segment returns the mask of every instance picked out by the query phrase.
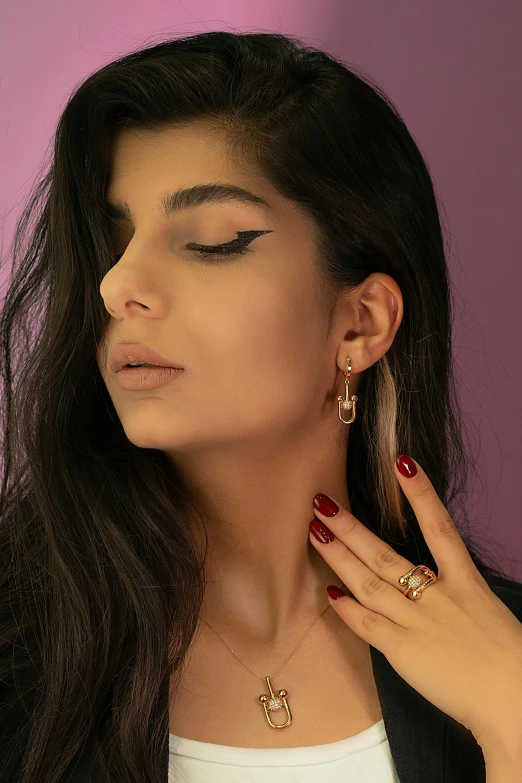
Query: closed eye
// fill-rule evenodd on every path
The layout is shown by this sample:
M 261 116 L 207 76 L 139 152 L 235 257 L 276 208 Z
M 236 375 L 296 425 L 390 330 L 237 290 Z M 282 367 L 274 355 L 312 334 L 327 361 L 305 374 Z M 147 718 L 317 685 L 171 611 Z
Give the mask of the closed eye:
M 197 253 L 201 254 L 203 258 L 221 257 L 225 256 L 242 255 L 248 252 L 252 252 L 252 249 L 246 247 L 225 245 L 217 246 L 191 245 L 189 249 Z M 123 254 L 114 256 L 114 262 L 119 261 Z
M 267 233 L 271 233 L 271 230 L 253 231 L 237 232 L 237 239 L 217 246 L 207 246 L 195 243 L 187 245 L 188 249 L 200 254 L 204 258 L 221 258 L 225 256 L 242 255 L 253 250 L 246 246 L 260 235 Z M 115 261 L 119 260 L 123 254 L 115 256 Z
M 248 252 L 252 252 L 252 249 L 243 246 L 227 244 L 213 247 L 210 246 L 196 245 L 189 246 L 189 249 L 201 254 L 204 258 L 217 256 L 218 257 L 237 255 L 242 255 Z

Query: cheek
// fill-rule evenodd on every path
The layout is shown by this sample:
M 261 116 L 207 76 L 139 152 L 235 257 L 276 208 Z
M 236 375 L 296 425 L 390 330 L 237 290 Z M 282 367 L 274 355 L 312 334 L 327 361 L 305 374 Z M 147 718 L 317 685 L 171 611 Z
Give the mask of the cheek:
M 210 340 L 208 329 L 198 339 L 212 365 L 223 370 L 229 376 L 242 379 L 242 383 L 250 385 L 263 379 L 263 388 L 272 376 L 288 375 L 296 361 L 295 350 L 295 336 L 299 329 L 299 318 L 287 296 L 283 299 L 275 295 L 262 280 L 258 285 L 245 287 L 239 298 L 228 296 L 225 304 L 214 310 Z
M 277 306 L 272 302 L 270 306 L 258 307 L 253 298 L 241 311 L 236 308 L 223 311 L 213 324 L 211 339 L 201 337 L 198 341 L 205 355 L 197 363 L 209 380 L 208 386 L 203 385 L 201 392 L 209 394 L 220 413 L 220 419 L 227 415 L 229 427 L 234 422 L 243 428 L 266 428 L 271 421 L 278 429 L 293 420 L 301 419 L 306 408 L 310 411 L 308 398 L 312 385 L 305 381 L 314 371 L 312 366 L 316 352 L 313 340 L 317 342 L 319 329 L 313 335 L 313 325 L 303 317 L 303 308 L 298 308 L 287 298 Z

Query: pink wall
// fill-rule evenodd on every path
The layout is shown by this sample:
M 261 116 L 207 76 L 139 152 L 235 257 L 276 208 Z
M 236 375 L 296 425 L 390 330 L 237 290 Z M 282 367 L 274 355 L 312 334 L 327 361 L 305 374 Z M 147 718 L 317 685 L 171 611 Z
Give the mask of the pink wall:
M 518 493 L 522 460 L 520 337 L 519 300 L 522 281 L 519 225 L 522 216 L 520 139 L 522 135 L 520 96 L 522 5 L 511 0 L 476 2 L 377 0 L 353 1 L 265 0 L 261 3 L 238 0 L 188 0 L 179 3 L 156 0 L 134 4 L 113 0 L 66 0 L 18 0 L 1 6 L 0 15 L 0 204 L 3 256 L 9 251 L 15 219 L 54 132 L 56 121 L 71 91 L 91 72 L 130 49 L 205 30 L 228 29 L 240 32 L 275 31 L 296 35 L 346 61 L 364 67 L 392 97 L 429 163 L 437 192 L 444 204 L 452 251 L 450 266 L 458 302 L 466 308 L 455 328 L 456 355 L 467 427 L 479 461 L 480 476 L 469 502 L 479 538 L 499 544 L 494 553 L 507 558 L 511 576 L 522 582 L 522 517 Z

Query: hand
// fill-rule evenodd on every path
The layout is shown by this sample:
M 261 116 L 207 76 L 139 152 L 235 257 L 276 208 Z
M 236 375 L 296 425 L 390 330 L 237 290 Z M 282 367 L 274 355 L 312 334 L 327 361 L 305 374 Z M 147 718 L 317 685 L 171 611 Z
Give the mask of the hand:
M 322 543 L 313 535 L 314 522 L 310 523 L 310 541 L 352 594 L 329 600 L 337 614 L 357 635 L 382 652 L 399 675 L 433 704 L 469 729 L 484 752 L 496 753 L 498 748 L 522 735 L 522 623 L 494 593 L 476 567 L 455 525 L 420 465 L 411 459 L 414 476 L 406 478 L 395 465 L 397 479 L 417 518 L 423 535 L 437 565 L 437 579 L 422 590 L 418 601 L 402 595 L 407 587 L 399 584 L 399 578 L 416 565 L 397 553 L 337 502 L 340 511 L 332 517 L 320 512 L 316 501 L 314 497 L 314 514 L 333 534 L 329 543 Z M 428 579 L 421 571 L 417 572 L 424 582 Z

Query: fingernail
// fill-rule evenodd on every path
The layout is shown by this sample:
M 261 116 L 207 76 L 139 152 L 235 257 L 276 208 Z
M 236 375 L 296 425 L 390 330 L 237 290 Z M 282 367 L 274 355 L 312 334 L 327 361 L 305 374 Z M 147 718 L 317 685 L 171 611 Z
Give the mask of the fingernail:
M 314 518 L 309 524 L 309 528 L 312 533 L 319 542 L 324 543 L 329 543 L 334 540 L 335 536 L 329 529 L 328 527 L 318 520 Z
M 415 463 L 407 454 L 403 454 L 398 457 L 397 462 L 397 467 L 400 472 L 403 476 L 408 478 L 413 477 L 417 474 L 417 469 Z
M 327 590 L 330 597 L 335 600 L 345 596 L 344 592 L 336 586 L 334 585 L 329 585 L 328 587 L 327 585 Z
M 330 517 L 335 515 L 339 512 L 339 508 L 335 502 L 330 498 L 326 495 L 320 493 L 315 495 L 313 502 L 314 507 L 320 511 L 323 514 Z

